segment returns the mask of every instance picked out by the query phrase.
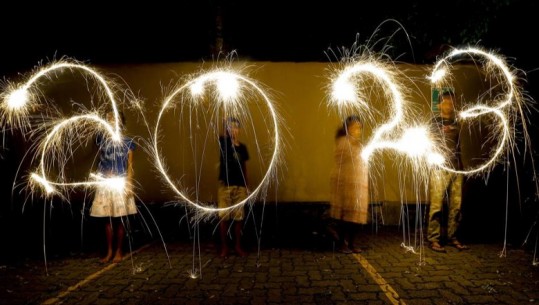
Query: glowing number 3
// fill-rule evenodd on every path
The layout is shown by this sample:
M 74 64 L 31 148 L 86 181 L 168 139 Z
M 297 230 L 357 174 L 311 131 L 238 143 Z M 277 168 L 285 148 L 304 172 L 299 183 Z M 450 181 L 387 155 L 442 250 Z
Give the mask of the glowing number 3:
M 478 49 L 470 48 L 465 50 L 457 49 L 453 51 L 444 58 L 437 62 L 430 77 L 431 81 L 436 84 L 442 82 L 448 74 L 447 69 L 452 59 L 462 55 L 472 56 L 476 55 L 482 58 L 481 62 L 488 72 L 498 69 L 501 74 L 495 74 L 500 76 L 505 83 L 504 88 L 507 88 L 507 92 L 500 98 L 493 101 L 494 106 L 492 107 L 483 104 L 473 106 L 460 112 L 459 115 L 462 119 L 473 119 L 483 115 L 495 115 L 499 120 L 499 125 L 495 126 L 498 132 L 496 134 L 502 135 L 498 145 L 493 151 L 491 158 L 484 163 L 474 168 L 466 170 L 458 170 L 448 167 L 443 164 L 438 165 L 443 169 L 454 172 L 466 174 L 472 174 L 480 172 L 492 167 L 502 154 L 503 149 L 510 139 L 508 115 L 507 114 L 513 101 L 518 105 L 520 100 L 516 85 L 514 83 L 515 77 L 502 59 L 490 53 L 485 52 Z

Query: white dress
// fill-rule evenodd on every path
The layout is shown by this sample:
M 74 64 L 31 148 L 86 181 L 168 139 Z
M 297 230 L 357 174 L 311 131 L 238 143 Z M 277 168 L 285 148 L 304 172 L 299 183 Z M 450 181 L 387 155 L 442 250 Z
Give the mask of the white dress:
M 130 215 L 137 213 L 137 209 L 132 191 L 126 192 L 125 190 L 112 187 L 111 183 L 105 183 L 100 185 L 96 188 L 95 195 L 90 211 L 90 215 L 94 217 L 118 217 Z M 96 141 L 99 146 L 100 155 L 99 168 L 100 174 L 103 178 L 122 177 L 126 177 L 128 154 L 136 147 L 132 140 L 126 137 L 123 142 L 119 143 L 108 140 L 102 136 L 98 136 Z
M 335 219 L 362 224 L 366 224 L 368 211 L 369 198 L 368 165 L 361 157 L 362 145 L 359 139 L 358 140 L 348 135 L 337 138 L 335 152 L 335 162 L 330 179 L 330 216 Z

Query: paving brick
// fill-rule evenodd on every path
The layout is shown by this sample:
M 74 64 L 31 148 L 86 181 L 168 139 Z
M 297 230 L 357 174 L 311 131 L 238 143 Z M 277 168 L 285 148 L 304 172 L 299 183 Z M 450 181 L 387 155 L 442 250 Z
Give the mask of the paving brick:
M 59 303 L 66 304 L 227 304 L 234 300 L 233 304 L 388 304 L 387 294 L 393 295 L 388 286 L 396 292 L 395 297 L 407 304 L 521 304 L 539 301 L 539 270 L 531 265 L 532 253 L 524 251 L 508 251 L 508 257 L 500 258 L 497 254 L 500 246 L 492 244 L 473 244 L 471 250 L 460 253 L 455 251 L 440 255 L 428 251 L 419 255 L 404 252 L 400 246 L 402 235 L 383 226 L 377 235 L 364 234 L 360 239 L 370 247 L 361 254 L 362 263 L 354 256 L 334 252 L 330 249 L 313 251 L 308 249 L 276 248 L 261 248 L 260 254 L 251 252 L 247 258 L 231 257 L 225 260 L 217 257 L 214 245 L 201 244 L 203 256 L 194 258 L 202 263 L 202 270 L 197 269 L 201 266 L 193 263 L 191 244 L 179 242 L 167 244 L 170 260 L 163 253 L 163 247 L 159 244 L 152 245 L 134 254 L 132 258 L 108 269 L 59 298 Z M 43 261 L 33 260 L 0 268 L 0 303 L 13 304 L 37 304 L 47 299 L 56 297 L 92 274 L 110 266 L 97 263 L 97 258 L 69 257 L 64 260 L 58 258 L 48 266 L 49 276 L 43 270 Z M 188 275 L 193 271 L 199 274 L 199 278 L 192 278 Z
M 472 295 L 463 297 L 466 302 L 470 304 L 495 304 L 497 301 L 495 297 L 490 295 L 479 295 L 475 294 L 477 295 Z

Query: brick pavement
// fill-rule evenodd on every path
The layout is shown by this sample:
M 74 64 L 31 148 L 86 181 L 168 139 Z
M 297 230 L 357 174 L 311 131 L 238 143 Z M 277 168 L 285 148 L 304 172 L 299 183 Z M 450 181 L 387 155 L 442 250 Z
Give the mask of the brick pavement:
M 472 250 L 461 252 L 449 247 L 447 254 L 435 253 L 427 249 L 414 254 L 402 247 L 403 235 L 397 228 L 383 227 L 377 232 L 364 232 L 358 239 L 365 246 L 363 254 L 350 255 L 333 252 L 331 247 L 316 245 L 296 247 L 262 247 L 259 252 L 252 248 L 247 258 L 231 256 L 227 259 L 217 258 L 215 244 L 209 240 L 196 247 L 185 241 L 167 242 L 165 251 L 163 243 L 155 242 L 140 248 L 129 258 L 118 264 L 100 264 L 94 254 L 77 254 L 67 257 L 49 259 L 45 267 L 44 261 L 36 259 L 0 266 L 0 304 L 153 304 L 389 304 L 528 304 L 539 303 L 539 266 L 533 266 L 533 252 L 523 249 L 507 249 L 505 257 L 500 257 L 501 244 L 472 244 Z

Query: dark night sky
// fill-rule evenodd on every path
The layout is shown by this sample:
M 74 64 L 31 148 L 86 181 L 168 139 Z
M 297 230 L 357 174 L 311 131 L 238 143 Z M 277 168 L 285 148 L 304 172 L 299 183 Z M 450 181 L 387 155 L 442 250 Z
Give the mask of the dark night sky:
M 391 45 L 387 52 L 393 59 L 418 63 L 429 63 L 435 59 L 437 49 L 446 44 L 456 46 L 472 44 L 495 50 L 514 60 L 516 66 L 526 71 L 539 67 L 539 60 L 535 60 L 530 37 L 539 29 L 537 18 L 539 11 L 535 1 L 513 0 L 497 1 L 475 0 L 456 0 L 449 4 L 436 1 L 352 1 L 334 0 L 316 4 L 312 1 L 285 1 L 207 0 L 189 4 L 163 4 L 153 1 L 142 4 L 119 4 L 111 2 L 107 5 L 99 3 L 63 5 L 48 2 L 36 5 L 21 3 L 5 7 L 0 23 L 2 33 L 0 75 L 5 77 L 17 72 L 26 72 L 41 61 L 46 62 L 53 58 L 68 56 L 91 64 L 108 63 L 140 63 L 211 60 L 217 35 L 223 35 L 225 50 L 236 50 L 240 58 L 269 61 L 321 61 L 336 60 L 325 55 L 328 48 L 350 47 L 358 35 L 360 44 L 364 42 L 384 20 L 397 19 L 402 27 L 394 22 L 387 22 L 377 31 L 378 46 Z M 217 31 L 216 15 L 222 16 L 222 31 Z

